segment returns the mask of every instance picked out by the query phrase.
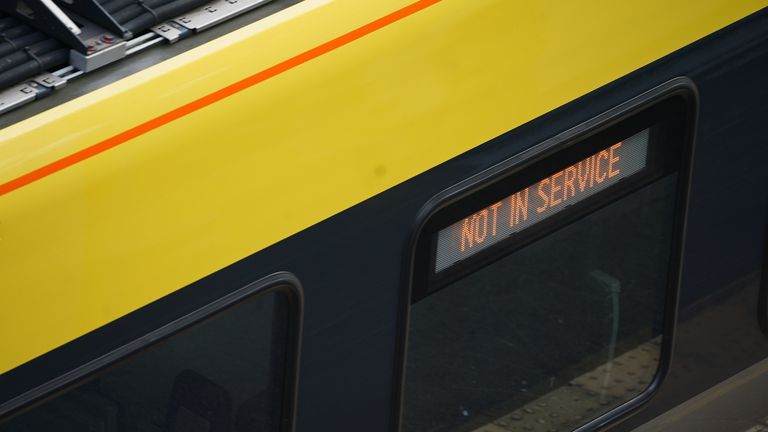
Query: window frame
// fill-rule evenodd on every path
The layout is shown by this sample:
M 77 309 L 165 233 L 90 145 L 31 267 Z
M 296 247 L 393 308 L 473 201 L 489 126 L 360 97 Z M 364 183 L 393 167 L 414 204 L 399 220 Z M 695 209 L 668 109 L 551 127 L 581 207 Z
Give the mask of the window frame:
M 674 164 L 674 170 L 678 175 L 670 261 L 663 318 L 661 355 L 656 373 L 648 387 L 635 397 L 574 429 L 578 432 L 591 431 L 619 421 L 648 402 L 658 390 L 669 369 L 675 329 L 685 233 L 698 96 L 694 83 L 689 78 L 681 77 L 667 82 L 622 104 L 513 156 L 435 195 L 420 210 L 405 253 L 403 291 L 400 298 L 395 372 L 393 382 L 394 393 L 393 412 L 395 430 L 402 430 L 410 316 L 410 305 L 471 272 L 461 267 L 477 269 L 513 252 L 574 221 L 584 217 L 661 177 L 649 178 L 643 174 L 649 167 L 604 191 L 599 192 L 577 204 L 565 215 L 556 214 L 524 230 L 520 240 L 502 240 L 499 248 L 494 246 L 453 266 L 436 273 L 434 263 L 436 232 L 493 202 L 489 197 L 507 196 L 517 189 L 509 189 L 509 183 L 524 187 L 535 182 L 529 180 L 550 175 L 544 171 L 565 163 L 558 155 L 567 152 L 586 155 L 601 145 L 606 145 L 605 139 L 593 139 L 604 134 L 612 138 L 624 123 L 630 122 L 674 99 L 679 99 L 678 117 L 666 124 L 678 122 L 679 158 Z M 653 132 L 648 156 L 653 159 Z M 580 144 L 586 144 L 586 149 L 574 150 Z M 669 168 L 662 158 L 663 170 Z M 541 164 L 547 167 L 540 171 Z
M 759 328 L 767 338 L 768 336 L 768 220 L 766 220 L 766 230 L 764 236 L 764 244 L 763 251 L 762 266 L 759 283 L 757 319 Z
M 6 419 L 53 398 L 75 387 L 81 382 L 139 352 L 165 340 L 247 300 L 271 294 L 280 294 L 286 296 L 288 310 L 286 338 L 285 369 L 282 406 L 281 431 L 290 432 L 295 430 L 296 411 L 303 313 L 303 289 L 297 277 L 287 272 L 278 272 L 248 284 L 160 327 L 72 370 L 27 391 L 0 404 L 0 419 Z

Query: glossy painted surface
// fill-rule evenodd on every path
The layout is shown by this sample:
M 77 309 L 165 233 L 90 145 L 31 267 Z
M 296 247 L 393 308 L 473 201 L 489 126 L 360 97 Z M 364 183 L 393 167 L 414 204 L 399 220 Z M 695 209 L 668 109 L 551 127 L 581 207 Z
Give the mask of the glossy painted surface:
M 0 372 L 12 368 L 326 218 L 700 38 L 766 5 L 764 1 L 670 3 L 661 1 L 571 3 L 565 6 L 521 5 L 506 0 L 444 1 L 320 58 L 132 140 L 119 147 L 0 197 L 0 305 L 0 340 L 15 349 L 1 351 Z M 407 0 L 367 2 L 309 0 L 262 21 L 91 94 L 0 131 L 0 181 L 4 182 L 107 138 L 412 3 Z

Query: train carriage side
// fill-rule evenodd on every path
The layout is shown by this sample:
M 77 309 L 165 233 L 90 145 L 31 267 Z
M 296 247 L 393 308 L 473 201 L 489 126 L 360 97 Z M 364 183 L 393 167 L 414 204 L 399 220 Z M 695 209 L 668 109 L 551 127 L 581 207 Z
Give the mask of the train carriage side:
M 526 6 L 503 0 L 386 0 L 220 1 L 27 0 L 0 11 L 0 53 L 9 59 L 0 72 L 0 194 L 0 431 L 403 431 L 768 431 L 763 390 L 768 377 L 767 186 L 768 10 L 762 1 L 578 3 Z

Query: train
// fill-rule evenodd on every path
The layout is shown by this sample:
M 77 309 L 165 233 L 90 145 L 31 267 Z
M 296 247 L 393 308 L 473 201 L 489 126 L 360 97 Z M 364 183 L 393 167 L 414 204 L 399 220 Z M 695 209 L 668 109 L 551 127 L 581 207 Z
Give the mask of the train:
M 768 384 L 768 258 L 768 2 L 750 0 L 523 3 L 502 0 L 18 0 L 0 6 L 0 431 L 197 432 L 298 432 L 331 431 L 414 432 L 768 431 L 765 389 Z

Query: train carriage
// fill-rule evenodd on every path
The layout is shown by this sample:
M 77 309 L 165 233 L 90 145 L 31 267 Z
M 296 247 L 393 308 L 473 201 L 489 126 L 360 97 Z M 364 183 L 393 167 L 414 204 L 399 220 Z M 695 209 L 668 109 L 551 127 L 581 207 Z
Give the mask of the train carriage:
M 18 0 L 0 4 L 0 425 L 0 431 L 436 431 L 768 431 L 764 391 L 768 378 L 768 284 L 765 280 L 768 162 L 768 5 L 761 1 L 649 1 L 530 4 L 501 0 Z

